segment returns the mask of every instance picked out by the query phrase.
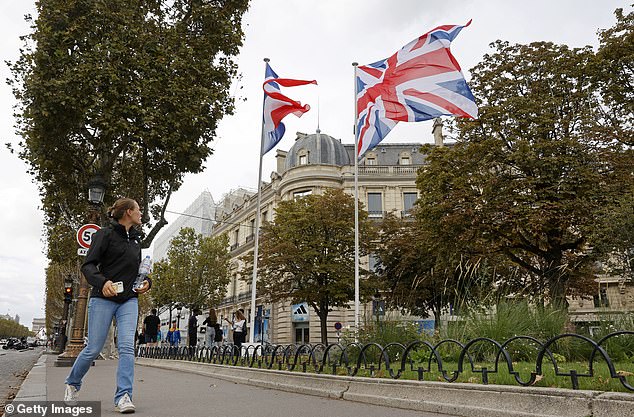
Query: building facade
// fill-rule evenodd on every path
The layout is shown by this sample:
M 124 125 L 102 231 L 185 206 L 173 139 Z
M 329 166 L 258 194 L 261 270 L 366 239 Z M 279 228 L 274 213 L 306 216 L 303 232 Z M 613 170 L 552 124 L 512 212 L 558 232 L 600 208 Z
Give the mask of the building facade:
M 354 145 L 345 143 L 319 131 L 314 134 L 298 133 L 294 145 L 287 151 L 276 151 L 277 169 L 270 174 L 270 182 L 262 184 L 261 199 L 261 222 L 272 221 L 279 202 L 311 194 L 321 194 L 328 188 L 337 188 L 354 195 Z M 425 162 L 425 156 L 419 152 L 420 143 L 384 144 L 367 153 L 358 168 L 359 199 L 364 205 L 371 219 L 381 220 L 389 211 L 400 217 L 407 216 L 418 196 L 415 182 L 418 170 Z M 239 205 L 218 205 L 213 235 L 226 233 L 229 237 L 231 259 L 231 279 L 224 301 L 217 306 L 218 317 L 231 318 L 232 313 L 240 308 L 244 310 L 246 317 L 250 319 L 251 278 L 240 258 L 254 250 L 255 217 L 257 210 L 257 195 L 247 198 Z M 304 343 L 320 340 L 320 320 L 307 304 L 276 303 L 272 304 L 263 303 L 258 296 L 256 304 L 256 324 L 249 323 L 249 327 L 255 326 L 255 341 L 263 340 L 275 343 Z M 344 330 L 354 325 L 354 307 L 351 303 L 350 308 L 336 309 L 328 315 L 329 341 L 336 341 L 338 336 L 334 323 L 340 322 Z M 372 314 L 371 305 L 364 305 L 361 312 L 362 320 Z M 360 261 L 371 268 L 372 260 L 367 256 Z M 227 323 L 223 322 L 227 334 Z
M 179 233 L 182 228 L 193 228 L 196 232 L 205 236 L 210 236 L 215 216 L 216 206 L 210 191 L 203 191 L 192 203 L 174 222 L 170 224 L 164 232 L 156 238 L 153 250 L 153 258 L 156 262 L 166 257 L 170 242 Z

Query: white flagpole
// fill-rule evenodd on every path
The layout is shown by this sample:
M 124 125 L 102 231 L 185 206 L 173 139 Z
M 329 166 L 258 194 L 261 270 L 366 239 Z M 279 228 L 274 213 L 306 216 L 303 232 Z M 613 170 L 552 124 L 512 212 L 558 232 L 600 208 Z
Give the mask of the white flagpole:
M 259 170 L 257 188 L 258 192 L 257 197 L 257 205 L 255 221 L 254 240 L 254 257 L 253 264 L 252 285 L 251 298 L 250 321 L 251 325 L 249 331 L 249 343 L 253 344 L 254 342 L 255 321 L 256 307 L 256 294 L 257 272 L 258 259 L 259 239 L 260 218 L 261 206 L 261 191 L 262 173 L 263 157 L 264 135 L 264 120 L 262 120 L 261 139 L 261 143 L 259 159 Z M 264 58 L 264 62 L 267 63 L 271 60 Z
M 360 318 L 359 306 L 360 302 L 359 287 L 359 216 L 358 175 L 358 159 L 357 155 L 358 149 L 357 120 L 358 107 L 357 102 L 357 88 L 356 86 L 357 70 L 358 63 L 353 62 L 354 72 L 354 126 L 353 131 L 355 138 L 354 161 L 354 188 L 355 210 L 355 260 L 354 260 L 355 276 L 355 341 L 357 341 L 358 337 Z

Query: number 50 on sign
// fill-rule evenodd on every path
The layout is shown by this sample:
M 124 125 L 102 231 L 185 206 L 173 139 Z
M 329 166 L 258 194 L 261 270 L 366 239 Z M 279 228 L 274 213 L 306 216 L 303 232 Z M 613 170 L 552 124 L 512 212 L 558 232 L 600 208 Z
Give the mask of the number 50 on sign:
M 78 229 L 77 234 L 77 242 L 82 247 L 78 249 L 78 255 L 85 256 L 92 243 L 92 236 L 96 231 L 100 230 L 100 226 L 93 224 L 85 224 Z

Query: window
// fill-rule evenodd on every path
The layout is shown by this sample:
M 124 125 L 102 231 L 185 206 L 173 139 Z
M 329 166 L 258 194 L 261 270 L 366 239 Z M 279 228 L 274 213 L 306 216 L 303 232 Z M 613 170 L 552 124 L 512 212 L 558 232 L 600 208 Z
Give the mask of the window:
M 413 208 L 418 198 L 418 196 L 417 192 L 404 192 L 403 195 L 403 207 L 404 211 L 402 215 L 407 216 L 411 215 L 411 211 Z
M 230 250 L 234 250 L 239 247 L 239 229 L 235 229 L 233 232 L 233 242 L 235 242 L 231 245 Z
M 312 194 L 312 190 L 304 190 L 302 191 L 298 191 L 293 194 L 294 199 L 300 198 Z
M 608 286 L 607 282 L 605 285 L 601 284 L 598 285 L 600 285 L 598 294 L 594 295 L 594 307 L 598 308 L 599 307 L 609 307 L 609 301 L 607 293 L 607 284 Z
M 374 218 L 383 218 L 382 201 L 382 193 L 368 193 L 368 202 L 367 206 L 369 217 Z
M 264 211 L 261 216 L 261 224 L 262 224 L 267 221 L 268 211 Z
M 253 240 L 254 239 L 255 231 L 255 218 L 254 218 L 250 220 L 250 226 L 247 237 L 246 238 L 246 242 L 249 242 Z
M 367 165 L 376 165 L 377 163 L 376 158 L 372 157 L 367 157 L 365 163 Z
M 370 272 L 377 273 L 377 269 L 379 261 L 379 259 L 377 255 L 373 253 L 370 253 L 368 257 L 368 268 Z
M 309 332 L 309 327 L 308 323 L 296 323 L 295 326 L 295 343 L 298 344 L 305 344 L 310 343 Z
M 401 165 L 411 165 L 411 161 L 409 156 L 402 156 L 400 162 Z
M 298 164 L 301 165 L 306 165 L 308 162 L 308 155 L 306 154 L 302 154 L 304 155 L 299 155 L 299 160 Z

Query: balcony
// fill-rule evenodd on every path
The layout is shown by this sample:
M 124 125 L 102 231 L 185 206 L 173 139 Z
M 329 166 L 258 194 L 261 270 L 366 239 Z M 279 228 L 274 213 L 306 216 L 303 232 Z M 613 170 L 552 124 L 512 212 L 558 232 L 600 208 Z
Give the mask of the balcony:
M 373 175 L 380 174 L 388 176 L 416 175 L 419 168 L 421 168 L 421 165 L 412 165 L 390 166 L 383 166 L 363 165 L 358 167 L 358 171 L 359 175 Z
M 381 211 L 368 211 L 368 217 L 371 219 L 382 219 L 385 217 L 385 213 L 387 212 Z
M 239 247 L 239 243 L 235 242 L 237 243 L 232 244 L 230 247 L 230 251 L 234 251 L 235 250 Z

